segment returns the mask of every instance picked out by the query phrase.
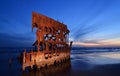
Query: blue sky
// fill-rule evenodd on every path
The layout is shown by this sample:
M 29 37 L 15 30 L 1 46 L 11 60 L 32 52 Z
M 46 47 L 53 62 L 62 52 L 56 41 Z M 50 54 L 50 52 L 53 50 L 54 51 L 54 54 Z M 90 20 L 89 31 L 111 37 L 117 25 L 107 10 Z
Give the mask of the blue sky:
M 61 22 L 62 22 L 67 25 L 71 32 L 70 33 L 70 40 L 74 41 L 74 46 L 120 46 L 120 0 L 0 0 L 0 47 L 14 47 L 31 46 L 33 42 L 34 42 L 36 38 L 35 36 L 35 32 L 36 31 L 32 32 L 31 27 L 32 11 L 34 11 L 45 15 Z

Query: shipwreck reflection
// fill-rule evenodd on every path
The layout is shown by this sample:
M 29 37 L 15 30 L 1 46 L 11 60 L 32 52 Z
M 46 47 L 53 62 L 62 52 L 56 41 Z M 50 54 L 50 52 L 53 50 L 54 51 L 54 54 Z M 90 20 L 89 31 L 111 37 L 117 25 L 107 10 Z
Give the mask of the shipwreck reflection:
M 27 72 L 22 73 L 22 76 L 64 76 L 68 75 L 69 72 L 71 67 L 71 63 L 70 60 L 62 64 L 56 65 L 57 66 L 53 65 L 45 68 L 39 68 L 41 69 L 34 70 Z

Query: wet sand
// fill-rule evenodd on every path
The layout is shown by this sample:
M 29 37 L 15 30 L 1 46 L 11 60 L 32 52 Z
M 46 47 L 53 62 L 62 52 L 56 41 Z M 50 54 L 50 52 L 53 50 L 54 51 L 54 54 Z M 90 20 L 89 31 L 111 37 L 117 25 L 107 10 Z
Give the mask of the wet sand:
M 117 57 L 115 57 L 115 53 L 106 54 L 105 56 L 105 53 L 97 54 L 98 53 L 85 54 L 71 54 L 71 61 L 67 62 L 68 63 L 61 64 L 57 66 L 52 66 L 47 68 L 41 69 L 36 70 L 38 71 L 30 71 L 26 70 L 25 72 L 22 72 L 21 65 L 18 61 L 17 58 L 18 54 L 21 54 L 19 53 L 0 53 L 0 76 L 120 76 L 120 59 Z
M 70 75 L 71 76 L 120 76 L 120 64 L 107 64 L 105 65 L 97 65 L 91 69 L 87 70 L 78 70 L 78 69 L 73 71 Z

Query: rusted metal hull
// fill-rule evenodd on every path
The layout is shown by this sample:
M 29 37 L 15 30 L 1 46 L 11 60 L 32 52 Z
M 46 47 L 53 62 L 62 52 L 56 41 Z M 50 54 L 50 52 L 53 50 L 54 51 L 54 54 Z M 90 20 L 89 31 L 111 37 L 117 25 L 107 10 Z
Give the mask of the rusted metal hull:
M 70 59 L 70 51 L 72 44 L 72 43 L 71 41 L 69 45 L 69 32 L 70 32 L 66 25 L 46 16 L 39 14 L 35 12 L 33 12 L 32 15 L 32 31 L 34 28 L 38 28 L 36 30 L 36 40 L 34 44 L 32 45 L 36 47 L 37 47 L 36 53 L 34 50 L 30 52 L 27 52 L 26 54 L 26 49 L 23 53 L 23 56 L 21 57 L 22 59 L 22 68 L 24 71 L 26 67 L 31 67 L 31 69 L 33 69 L 35 65 L 37 68 L 44 67 L 51 65 L 58 64 L 69 59 Z
M 33 52 L 25 53 L 24 51 L 23 58 L 22 70 L 25 70 L 26 67 L 31 67 L 29 68 L 33 69 L 35 65 L 37 68 L 46 67 L 52 65 L 60 64 L 61 63 L 66 61 L 70 59 L 70 51 L 65 51 L 63 52 L 59 52 L 59 54 L 55 53 L 48 54 L 44 55 L 46 54 L 39 52 Z

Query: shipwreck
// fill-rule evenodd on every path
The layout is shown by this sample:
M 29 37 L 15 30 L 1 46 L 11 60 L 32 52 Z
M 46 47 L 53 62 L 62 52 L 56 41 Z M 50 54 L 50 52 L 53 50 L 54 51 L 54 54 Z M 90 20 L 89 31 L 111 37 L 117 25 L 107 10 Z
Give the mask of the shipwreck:
M 41 14 L 35 13 L 37 12 L 32 12 L 32 31 L 33 31 L 35 27 L 36 29 L 36 40 L 33 44 L 33 46 L 36 48 L 28 52 L 27 53 L 25 49 L 22 55 L 22 70 L 25 70 L 26 67 L 31 67 L 29 68 L 33 69 L 35 65 L 38 68 L 44 67 L 52 65 L 54 65 L 58 64 L 63 63 L 68 60 L 70 60 L 70 52 L 72 44 L 72 40 L 70 43 L 69 39 L 69 35 L 70 31 L 68 30 L 67 25 L 64 24 L 60 22 L 48 17 Z

